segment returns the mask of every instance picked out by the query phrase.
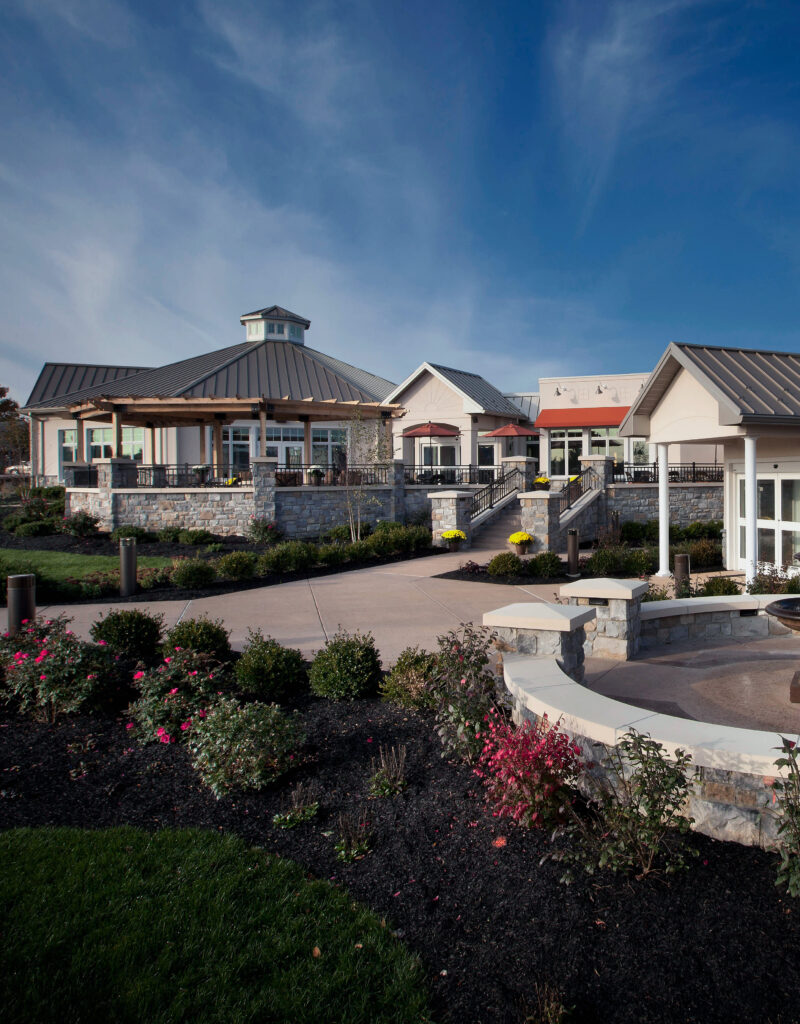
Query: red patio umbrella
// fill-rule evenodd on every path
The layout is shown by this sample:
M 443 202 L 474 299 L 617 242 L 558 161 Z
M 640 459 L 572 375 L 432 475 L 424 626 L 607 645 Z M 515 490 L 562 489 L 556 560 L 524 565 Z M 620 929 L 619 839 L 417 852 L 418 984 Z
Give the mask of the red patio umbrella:
M 539 431 L 533 428 L 528 428 L 515 424 L 507 424 L 503 426 L 485 434 L 484 437 L 511 437 L 538 436 Z
M 429 421 L 428 423 L 411 429 L 403 433 L 403 438 L 411 438 L 456 437 L 460 436 L 460 432 L 444 425 L 433 423 Z

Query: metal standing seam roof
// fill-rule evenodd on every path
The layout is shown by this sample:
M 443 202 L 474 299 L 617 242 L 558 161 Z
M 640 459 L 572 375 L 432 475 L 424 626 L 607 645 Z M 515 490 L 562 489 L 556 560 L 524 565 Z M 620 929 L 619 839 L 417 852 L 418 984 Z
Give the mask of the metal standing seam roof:
M 791 419 L 800 417 L 800 354 L 735 348 L 724 348 L 671 342 L 631 409 L 631 415 L 650 415 L 682 367 L 695 376 L 726 409 L 725 421 L 739 422 L 750 419 Z
M 80 364 L 47 362 L 42 369 L 23 408 L 35 407 L 45 402 L 49 402 L 80 390 L 96 387 L 124 377 L 129 377 L 142 371 L 144 367 L 107 366 Z
M 429 364 L 446 379 L 484 409 L 486 413 L 492 413 L 517 418 L 521 416 L 520 409 L 510 401 L 492 385 L 480 375 L 436 364 Z
M 504 397 L 517 407 L 521 412 L 529 421 L 534 422 L 539 412 L 540 397 L 539 393 L 528 393 L 505 393 Z
M 280 306 L 274 305 L 263 309 L 244 314 L 239 318 L 242 320 L 252 317 L 259 317 L 265 319 L 282 320 L 286 320 L 303 325 L 307 330 L 310 326 L 310 321 Z
M 311 349 L 285 341 L 267 340 L 259 343 L 246 342 L 153 369 L 142 369 L 116 378 L 110 377 L 93 384 L 37 402 L 35 408 L 59 408 L 96 397 L 219 397 L 283 399 L 374 403 L 382 401 L 392 386 L 389 382 Z

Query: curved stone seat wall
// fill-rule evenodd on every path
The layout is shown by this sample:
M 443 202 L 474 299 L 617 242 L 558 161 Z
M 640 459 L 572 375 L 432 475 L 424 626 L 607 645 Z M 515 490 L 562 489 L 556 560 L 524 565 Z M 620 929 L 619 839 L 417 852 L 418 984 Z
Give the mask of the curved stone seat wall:
M 691 755 L 696 774 L 687 812 L 695 819 L 694 829 L 714 838 L 767 848 L 775 847 L 777 820 L 773 810 L 772 786 L 777 770 L 774 764 L 780 739 L 777 734 L 694 721 L 661 714 L 620 702 L 587 689 L 564 672 L 556 657 L 533 657 L 518 653 L 506 653 L 503 662 L 504 681 L 513 701 L 515 721 L 548 717 L 549 722 L 558 722 L 581 745 L 586 759 L 598 763 L 604 747 L 616 745 L 631 728 L 663 744 L 668 757 L 679 747 Z
M 690 598 L 665 601 L 648 602 L 641 604 L 639 645 L 641 650 L 688 640 L 708 640 L 726 637 L 754 638 L 787 634 L 791 631 L 765 612 L 765 607 L 778 599 L 777 595 L 735 595 L 727 597 Z

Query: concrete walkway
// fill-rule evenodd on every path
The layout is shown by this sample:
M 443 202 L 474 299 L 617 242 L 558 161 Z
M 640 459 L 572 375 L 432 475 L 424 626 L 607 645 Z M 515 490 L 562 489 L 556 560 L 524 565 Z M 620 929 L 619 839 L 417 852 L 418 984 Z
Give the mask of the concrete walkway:
M 558 585 L 512 586 L 437 579 L 436 575 L 453 570 L 472 557 L 484 564 L 496 552 L 482 550 L 443 554 L 311 579 L 187 601 L 131 602 L 115 605 L 113 601 L 73 605 L 39 607 L 38 614 L 67 614 L 77 634 L 87 637 L 91 624 L 112 607 L 138 608 L 163 614 L 167 628 L 182 619 L 204 615 L 222 620 L 231 632 L 232 645 L 241 650 L 249 628 L 259 628 L 285 645 L 300 649 L 305 657 L 311 657 L 340 626 L 349 631 L 372 631 L 385 668 L 391 666 L 404 647 L 416 645 L 429 650 L 436 648 L 436 637 L 466 622 L 481 623 L 483 613 L 514 602 L 552 601 Z M 7 615 L 3 608 L 0 623 L 6 629 Z

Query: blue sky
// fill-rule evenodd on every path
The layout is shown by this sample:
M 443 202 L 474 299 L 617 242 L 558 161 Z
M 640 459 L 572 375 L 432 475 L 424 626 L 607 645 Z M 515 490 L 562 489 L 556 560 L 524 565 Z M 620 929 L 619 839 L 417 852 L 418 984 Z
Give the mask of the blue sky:
M 424 359 L 480 372 L 502 389 L 535 389 L 539 376 L 650 370 L 669 340 L 800 350 L 800 83 L 796 53 L 800 10 L 794 2 L 553 2 L 489 4 L 470 0 L 275 3 L 202 0 L 6 0 L 0 13 L 0 381 L 23 401 L 45 359 L 155 365 L 244 340 L 237 316 L 275 301 L 313 320 L 307 343 L 399 382 Z

